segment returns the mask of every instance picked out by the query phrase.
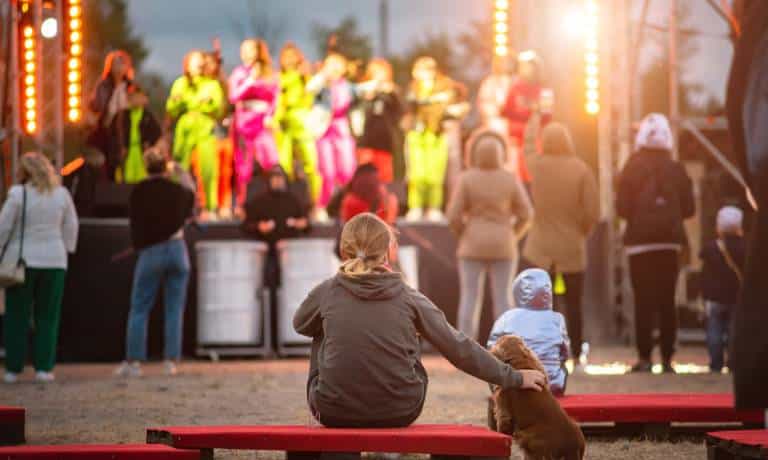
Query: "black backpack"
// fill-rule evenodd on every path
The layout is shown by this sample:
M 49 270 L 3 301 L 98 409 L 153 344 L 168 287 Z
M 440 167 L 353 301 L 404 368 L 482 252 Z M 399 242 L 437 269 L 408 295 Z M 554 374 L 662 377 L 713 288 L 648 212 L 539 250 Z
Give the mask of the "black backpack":
M 639 187 L 628 229 L 627 242 L 633 244 L 666 243 L 681 243 L 684 239 L 682 208 L 682 201 L 671 164 L 666 163 L 649 171 Z

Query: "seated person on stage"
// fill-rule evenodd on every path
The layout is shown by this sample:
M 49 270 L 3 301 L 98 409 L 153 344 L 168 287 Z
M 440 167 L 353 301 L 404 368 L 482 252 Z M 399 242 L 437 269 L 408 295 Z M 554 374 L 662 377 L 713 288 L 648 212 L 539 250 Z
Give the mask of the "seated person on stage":
M 545 383 L 544 374 L 534 370 L 517 370 L 498 360 L 486 350 L 450 325 L 442 311 L 423 295 L 406 284 L 401 274 L 392 270 L 389 263 L 391 255 L 396 251 L 397 242 L 392 228 L 374 214 L 363 212 L 346 223 L 342 232 L 340 250 L 343 262 L 337 274 L 313 289 L 294 315 L 293 326 L 298 333 L 313 338 L 307 393 L 311 412 L 318 421 L 328 427 L 384 428 L 409 426 L 418 418 L 422 410 L 427 390 L 427 374 L 421 362 L 421 338 L 428 340 L 455 366 L 473 376 L 504 388 L 520 388 L 540 391 Z
M 245 205 L 246 216 L 242 227 L 245 232 L 269 244 L 269 249 L 265 273 L 265 283 L 270 287 L 277 287 L 279 283 L 279 270 L 277 252 L 277 241 L 284 239 L 297 237 L 308 230 L 309 226 L 307 214 L 308 210 L 294 194 L 289 191 L 287 177 L 284 171 L 279 165 L 275 165 L 267 173 L 266 190 L 248 199 Z
M 564 317 L 552 309 L 553 300 L 551 279 L 546 271 L 539 269 L 530 269 L 522 272 L 514 281 L 513 292 L 515 307 L 506 312 L 496 320 L 487 344 L 489 350 L 503 335 L 514 335 L 520 337 L 528 348 L 534 352 L 547 371 L 550 389 L 555 396 L 562 396 L 565 392 L 568 374 L 564 365 L 569 356 L 570 341 L 568 336 Z

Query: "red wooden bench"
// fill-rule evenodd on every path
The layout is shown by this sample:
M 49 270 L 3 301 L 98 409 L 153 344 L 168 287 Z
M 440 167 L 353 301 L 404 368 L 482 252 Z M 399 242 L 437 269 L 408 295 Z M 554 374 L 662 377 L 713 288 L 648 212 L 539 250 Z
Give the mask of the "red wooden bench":
M 708 430 L 704 426 L 722 426 L 730 424 L 739 424 L 747 427 L 762 424 L 764 414 L 760 411 L 738 411 L 734 409 L 734 402 L 732 394 L 601 394 L 567 395 L 559 400 L 561 405 L 569 415 L 582 424 L 612 423 L 610 430 L 613 434 L 632 435 L 644 434 L 659 437 L 669 436 L 673 422 L 677 425 L 676 432 L 696 432 L 702 434 Z M 602 429 L 586 430 L 598 434 Z M 687 423 L 687 427 L 680 426 Z
M 266 426 L 168 427 L 147 429 L 147 442 L 160 443 L 183 449 L 200 449 L 206 458 L 213 458 L 214 449 L 225 449 L 267 451 L 286 451 L 287 459 L 334 458 L 357 458 L 363 452 L 376 452 L 418 454 L 430 454 L 433 458 L 492 459 L 508 459 L 512 441 L 508 436 L 493 432 L 483 427 L 464 425 L 415 425 L 407 428 L 393 429 L 333 429 L 321 427 L 297 426 Z
M 0 406 L 0 445 L 6 445 L 23 444 L 25 441 L 25 408 Z
M 708 433 L 706 439 L 708 460 L 737 460 L 768 459 L 768 430 L 744 430 L 740 431 L 725 431 Z
M 196 450 L 181 450 L 161 445 L 49 445 L 47 446 L 30 446 L 0 447 L 0 460 L 34 459 L 39 460 L 180 460 L 199 460 L 201 456 L 200 452 Z

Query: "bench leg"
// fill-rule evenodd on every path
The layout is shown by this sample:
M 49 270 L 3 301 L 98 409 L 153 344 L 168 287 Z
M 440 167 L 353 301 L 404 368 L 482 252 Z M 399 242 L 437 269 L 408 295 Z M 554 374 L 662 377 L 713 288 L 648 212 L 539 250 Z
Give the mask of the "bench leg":
M 304 452 L 290 451 L 286 453 L 286 460 L 361 460 L 361 453 L 337 452 Z
M 25 443 L 25 424 L 15 424 L 0 424 L 0 445 L 19 445 Z
M 465 456 L 460 456 L 438 455 L 431 455 L 430 458 L 432 460 L 508 460 L 508 457 L 487 457 Z
M 668 440 L 671 434 L 671 423 L 616 423 L 615 428 L 618 435 L 629 437 L 647 437 L 653 440 L 659 441 Z

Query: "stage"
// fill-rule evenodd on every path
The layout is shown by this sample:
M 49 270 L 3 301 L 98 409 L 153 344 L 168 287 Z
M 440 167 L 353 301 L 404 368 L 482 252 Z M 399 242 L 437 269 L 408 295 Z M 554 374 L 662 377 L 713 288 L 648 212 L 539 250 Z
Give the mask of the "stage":
M 132 255 L 116 261 L 112 260 L 114 256 L 130 247 L 128 220 L 123 219 L 82 219 L 77 252 L 71 256 L 62 310 L 59 346 L 59 360 L 67 362 L 116 362 L 124 358 L 125 326 L 129 310 L 132 277 L 136 256 Z M 455 325 L 459 294 L 459 283 L 455 253 L 456 240 L 444 223 L 402 223 L 398 225 L 401 246 L 412 245 L 418 247 L 419 261 L 419 289 L 445 311 L 447 318 Z M 184 354 L 191 357 L 196 349 L 197 313 L 195 244 L 200 241 L 248 239 L 236 223 L 213 223 L 200 228 L 187 228 L 185 237 L 190 251 L 192 267 L 187 305 L 184 318 Z M 599 230 L 590 242 L 591 264 L 585 287 L 585 324 L 587 337 L 599 335 L 609 311 L 599 299 Z M 149 328 L 149 355 L 158 359 L 162 353 L 162 308 L 154 308 Z M 338 230 L 335 224 L 315 224 L 307 237 L 316 238 L 333 238 Z M 481 343 L 485 340 L 492 324 L 490 296 L 486 294 L 481 324 Z

